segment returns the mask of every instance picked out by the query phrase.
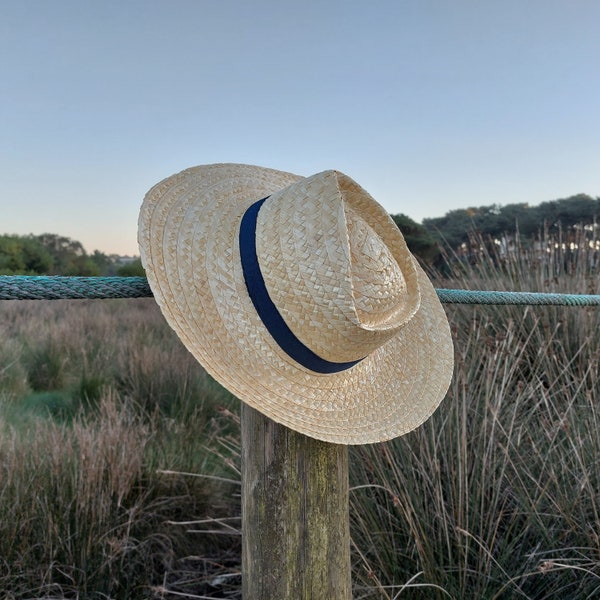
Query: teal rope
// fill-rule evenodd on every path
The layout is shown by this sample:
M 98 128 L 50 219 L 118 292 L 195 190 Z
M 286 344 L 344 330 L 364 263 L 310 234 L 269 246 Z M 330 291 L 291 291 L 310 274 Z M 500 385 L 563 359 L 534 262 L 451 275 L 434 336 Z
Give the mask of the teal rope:
M 152 297 L 152 292 L 145 277 L 92 277 L 0 276 L 0 300 L 29 299 L 43 300 L 52 299 L 95 299 Z M 482 291 L 447 289 L 436 289 L 440 302 L 447 304 L 521 305 L 600 306 L 600 295 L 489 291 Z
M 87 277 L 35 276 L 0 276 L 0 300 L 25 299 L 45 300 L 50 299 L 95 299 L 151 297 L 152 293 L 145 277 Z
M 436 289 L 440 302 L 448 304 L 473 304 L 496 305 L 550 305 L 573 306 L 600 306 L 600 295 L 567 294 L 551 293 L 516 292 L 494 291 L 481 291 L 446 289 Z

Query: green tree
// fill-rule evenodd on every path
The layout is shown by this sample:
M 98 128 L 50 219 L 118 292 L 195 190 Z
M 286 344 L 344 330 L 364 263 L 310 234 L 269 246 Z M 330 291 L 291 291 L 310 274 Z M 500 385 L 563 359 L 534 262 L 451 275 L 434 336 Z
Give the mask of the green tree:
M 400 214 L 390 215 L 402 233 L 408 247 L 411 252 L 425 263 L 431 263 L 437 258 L 440 253 L 440 248 L 438 242 L 430 233 L 427 229 L 404 214 Z
M 510 204 L 504 206 L 496 205 L 473 207 L 449 211 L 442 217 L 423 219 L 423 225 L 436 239 L 445 241 L 449 246 L 455 248 L 469 241 L 469 234 L 475 232 L 485 237 L 497 238 L 507 233 L 511 234 L 518 230 L 520 234 L 529 237 L 535 235 L 544 228 L 552 229 L 561 227 L 565 229 L 581 224 L 589 224 L 600 218 L 600 198 L 593 198 L 583 193 L 567 198 L 544 202 L 536 206 L 530 206 L 526 203 Z
M 25 270 L 25 264 L 23 258 L 21 244 L 17 236 L 11 236 L 5 235 L 0 237 L 0 272 L 7 274 L 23 273 Z
M 542 203 L 535 208 L 537 221 L 542 223 L 545 221 L 551 227 L 559 225 L 566 228 L 581 224 L 588 224 L 600 218 L 600 198 L 595 199 L 585 194 L 579 194 L 570 197 Z
M 52 269 L 53 263 L 52 257 L 38 240 L 33 236 L 2 235 L 0 238 L 0 272 L 6 274 L 30 274 L 34 275 L 47 273 Z
M 145 271 L 142 266 L 141 259 L 138 258 L 133 261 L 128 263 L 121 266 L 117 269 L 117 275 L 127 277 L 137 276 L 144 277 L 146 276 Z
M 96 276 L 105 273 L 108 264 L 113 264 L 114 260 L 97 251 L 91 256 L 87 255 L 81 243 L 55 234 L 44 234 L 38 236 L 0 235 L 0 273 L 11 275 L 19 274 L 32 275 L 73 275 Z
M 449 211 L 442 217 L 423 219 L 423 226 L 437 239 L 446 243 L 453 248 L 468 240 L 468 232 L 475 228 L 474 219 L 477 209 L 470 208 L 468 209 L 460 209 Z
M 111 276 L 115 274 L 117 269 L 117 261 L 118 257 L 115 255 L 108 255 L 96 250 L 90 255 L 90 259 L 96 266 L 101 276 Z
M 46 233 L 36 237 L 53 258 L 53 266 L 51 274 L 62 275 L 82 275 L 93 276 L 98 275 L 100 271 L 98 267 L 90 258 L 86 253 L 81 243 L 66 237 L 55 234 Z
M 45 274 L 52 270 L 53 266 L 53 259 L 51 255 L 43 245 L 32 235 L 22 239 L 22 253 L 26 271 L 37 274 Z

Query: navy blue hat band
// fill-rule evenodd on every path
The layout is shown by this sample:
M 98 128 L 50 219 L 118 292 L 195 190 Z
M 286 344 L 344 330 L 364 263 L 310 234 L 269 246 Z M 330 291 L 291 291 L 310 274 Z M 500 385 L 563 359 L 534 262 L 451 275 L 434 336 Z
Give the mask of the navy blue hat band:
M 250 206 L 242 217 L 239 234 L 240 256 L 245 283 L 250 297 L 259 317 L 270 334 L 281 348 L 293 359 L 301 365 L 314 372 L 325 374 L 337 373 L 348 369 L 362 360 L 340 363 L 327 361 L 316 354 L 301 342 L 289 328 L 269 295 L 259 264 L 256 249 L 256 227 L 258 214 L 267 197 L 260 200 Z

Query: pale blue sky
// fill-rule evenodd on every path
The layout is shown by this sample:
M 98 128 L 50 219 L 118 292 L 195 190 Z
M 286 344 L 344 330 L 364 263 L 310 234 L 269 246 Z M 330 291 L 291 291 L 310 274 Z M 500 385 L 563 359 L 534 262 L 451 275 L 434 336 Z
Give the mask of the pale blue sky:
M 146 191 L 157 181 L 188 166 L 216 162 L 246 162 L 307 175 L 336 167 L 358 181 L 391 213 L 403 212 L 417 220 L 471 205 L 522 202 L 533 204 L 581 192 L 600 196 L 600 2 L 596 0 L 371 0 L 363 2 L 324 0 L 0 0 L 0 233 L 58 233 L 81 241 L 87 250 L 135 254 L 138 209 Z

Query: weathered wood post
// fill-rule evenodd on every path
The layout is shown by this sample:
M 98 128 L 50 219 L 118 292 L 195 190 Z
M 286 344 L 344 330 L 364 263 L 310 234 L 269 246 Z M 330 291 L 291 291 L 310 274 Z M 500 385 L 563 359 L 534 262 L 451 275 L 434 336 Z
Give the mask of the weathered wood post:
M 311 438 L 278 424 L 242 402 L 242 542 L 243 600 L 349 600 L 351 596 L 350 545 L 348 499 L 348 446 L 327 443 Z

